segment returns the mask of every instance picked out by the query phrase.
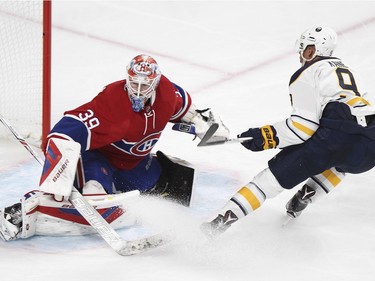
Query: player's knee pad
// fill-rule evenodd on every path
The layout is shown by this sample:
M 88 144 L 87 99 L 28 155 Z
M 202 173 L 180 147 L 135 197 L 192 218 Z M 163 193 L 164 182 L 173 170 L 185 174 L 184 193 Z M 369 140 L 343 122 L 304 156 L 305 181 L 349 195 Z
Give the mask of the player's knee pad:
M 320 174 L 311 177 L 307 180 L 306 184 L 315 190 L 315 195 L 311 198 L 313 202 L 322 197 L 326 194 L 332 191 L 342 180 L 345 176 L 345 173 L 337 171 L 337 169 L 336 168 L 332 168 L 327 170 Z
M 272 198 L 276 196 L 284 190 L 284 189 L 279 183 L 269 168 L 266 168 L 255 176 L 252 182 L 262 191 L 266 199 Z

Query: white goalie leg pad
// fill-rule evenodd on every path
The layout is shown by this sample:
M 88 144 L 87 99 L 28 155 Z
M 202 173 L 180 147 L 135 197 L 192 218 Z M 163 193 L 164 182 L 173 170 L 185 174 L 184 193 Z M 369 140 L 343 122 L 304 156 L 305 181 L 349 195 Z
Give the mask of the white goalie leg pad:
M 35 235 L 36 229 L 36 224 L 38 216 L 39 198 L 43 193 L 43 192 L 36 190 L 29 192 L 25 194 L 21 201 L 22 207 L 22 232 L 20 238 L 27 238 L 32 236 Z M 51 195 L 47 196 L 51 197 Z
M 57 138 L 51 138 L 48 143 L 46 153 L 46 157 L 40 182 L 40 190 L 45 191 L 43 192 L 54 194 L 60 197 L 68 197 L 71 193 L 78 160 L 80 155 L 80 144 L 76 142 Z
M 79 213 L 70 202 L 66 201 L 58 202 L 54 200 L 52 195 L 38 191 L 34 191 L 27 194 L 22 201 L 23 209 L 23 225 L 21 238 L 27 238 L 34 235 L 64 236 L 94 234 L 96 232 Z M 139 196 L 139 191 L 107 195 L 91 195 L 85 196 L 90 204 L 107 220 L 114 229 L 132 226 L 137 222 L 136 217 L 128 210 L 127 206 L 135 201 Z
M 308 179 L 306 183 L 308 186 L 314 189 L 316 193 L 312 198 L 311 196 L 311 202 L 316 202 L 314 201 L 318 200 L 323 197 L 337 187 L 341 182 L 345 176 L 345 173 L 340 172 L 335 169 L 336 168 L 331 168 L 318 175 L 316 175 Z
M 140 197 L 140 190 L 135 190 L 123 193 L 113 194 L 107 194 L 103 186 L 98 182 L 94 180 L 86 182 L 83 188 L 83 195 L 91 205 L 103 208 L 106 207 L 112 207 L 116 205 L 120 206 L 120 207 L 128 209 L 128 205 L 129 205 L 137 201 Z
M 91 181 L 86 182 L 83 188 L 82 189 L 82 195 L 86 196 L 99 195 L 108 195 L 104 188 L 98 181 L 94 180 L 89 180 Z

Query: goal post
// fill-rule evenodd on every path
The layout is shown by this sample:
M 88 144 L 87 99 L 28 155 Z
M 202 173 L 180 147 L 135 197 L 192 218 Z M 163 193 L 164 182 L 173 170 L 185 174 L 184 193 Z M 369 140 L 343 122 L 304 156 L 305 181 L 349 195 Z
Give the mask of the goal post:
M 51 1 L 36 0 L 22 1 L 14 0 L 12 1 L 0 1 L 0 39 L 1 43 L 0 58 L 0 114 L 16 127 L 22 136 L 40 142 L 48 133 L 50 129 L 51 111 L 51 23 L 52 5 Z M 0 137 L 7 137 L 7 130 L 0 130 Z
M 52 12 L 51 1 L 44 1 L 43 2 L 43 83 L 42 116 L 42 140 L 46 139 L 51 127 L 51 63 L 52 29 Z

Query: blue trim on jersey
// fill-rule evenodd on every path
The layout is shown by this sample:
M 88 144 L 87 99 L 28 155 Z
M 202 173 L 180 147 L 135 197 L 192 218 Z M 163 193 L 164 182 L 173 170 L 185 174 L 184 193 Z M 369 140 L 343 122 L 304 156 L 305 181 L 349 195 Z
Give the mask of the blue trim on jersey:
M 303 117 L 299 115 L 291 115 L 291 117 L 296 117 L 309 122 L 315 124 L 317 126 L 319 126 L 319 123 L 313 121 L 309 119 Z
M 174 115 L 170 118 L 171 121 L 175 120 L 181 117 L 181 116 L 186 110 L 189 104 L 188 100 L 189 100 L 187 92 L 182 88 L 176 84 L 174 83 L 172 83 L 175 87 L 177 91 L 176 90 L 176 94 L 180 95 L 183 101 L 183 104 L 180 110 Z
M 292 75 L 290 79 L 289 86 L 300 76 L 303 71 L 315 63 L 324 60 L 333 59 L 337 59 L 335 60 L 339 59 L 335 57 L 327 57 L 319 56 L 321 57 L 317 57 L 317 59 L 310 62 L 305 63 L 305 65 L 300 68 Z
M 305 139 L 304 139 L 298 135 L 288 123 L 288 120 L 290 120 L 290 119 L 286 119 L 286 125 L 293 134 L 298 138 L 303 141 L 305 141 Z
M 66 135 L 72 139 L 73 140 L 81 144 L 81 152 L 86 151 L 84 150 L 88 149 L 89 135 L 90 133 L 86 125 L 79 120 L 74 118 L 76 116 L 64 116 L 53 128 L 50 133 L 50 135 L 54 134 L 55 133 L 59 134 Z

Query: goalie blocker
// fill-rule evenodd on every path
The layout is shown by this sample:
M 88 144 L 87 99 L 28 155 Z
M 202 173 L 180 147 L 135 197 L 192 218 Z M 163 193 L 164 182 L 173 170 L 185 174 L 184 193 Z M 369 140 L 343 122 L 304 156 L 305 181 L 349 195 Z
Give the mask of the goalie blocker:
M 157 158 L 162 167 L 162 172 L 160 177 L 158 181 L 154 187 L 146 192 L 146 194 L 154 195 L 162 197 L 176 202 L 185 206 L 190 206 L 191 201 L 192 197 L 192 193 L 194 184 L 195 170 L 189 163 L 183 160 L 176 158 L 170 158 L 160 151 L 155 154 Z

